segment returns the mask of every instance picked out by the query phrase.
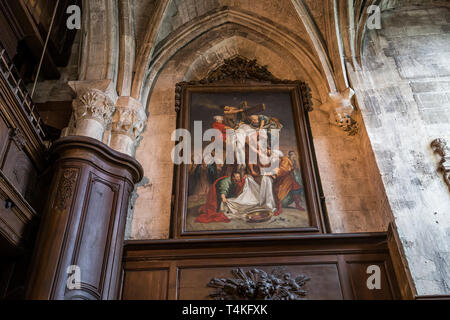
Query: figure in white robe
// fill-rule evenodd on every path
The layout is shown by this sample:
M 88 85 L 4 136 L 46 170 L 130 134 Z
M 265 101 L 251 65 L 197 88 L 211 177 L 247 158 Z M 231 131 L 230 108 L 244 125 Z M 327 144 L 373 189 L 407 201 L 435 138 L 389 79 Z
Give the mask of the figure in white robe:
M 251 176 L 247 176 L 242 192 L 237 198 L 231 199 L 227 199 L 227 203 L 222 203 L 220 211 L 225 213 L 230 219 L 236 218 L 245 220 L 245 216 L 249 213 L 257 211 L 268 211 L 272 212 L 276 211 L 276 205 L 273 193 L 273 179 L 269 176 L 263 176 L 260 185 Z

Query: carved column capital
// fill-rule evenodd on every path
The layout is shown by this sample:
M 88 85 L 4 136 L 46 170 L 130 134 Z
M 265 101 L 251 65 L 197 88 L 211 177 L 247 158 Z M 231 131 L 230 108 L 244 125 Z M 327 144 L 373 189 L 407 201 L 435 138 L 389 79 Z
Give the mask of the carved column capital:
M 116 106 L 116 111 L 112 118 L 111 147 L 115 150 L 131 156 L 135 156 L 136 145 L 140 140 L 142 131 L 143 131 L 147 117 L 141 102 L 131 97 L 119 97 Z
M 441 172 L 444 176 L 444 180 L 450 190 L 450 148 L 446 140 L 439 138 L 441 139 L 436 139 L 431 143 L 431 147 L 435 153 L 439 155 L 441 157 L 441 161 L 439 163 L 438 171 Z
M 331 124 L 336 125 L 342 129 L 350 135 L 354 135 L 358 133 L 359 129 L 358 123 L 354 120 L 353 115 L 356 109 L 352 103 L 352 99 L 355 93 L 351 88 L 347 88 L 346 90 L 342 92 L 330 93 L 328 98 L 326 102 L 320 107 L 321 110 L 329 114 L 329 120 Z
M 102 141 L 105 130 L 111 121 L 112 116 L 115 110 L 115 104 L 117 99 L 117 95 L 113 87 L 111 80 L 101 80 L 99 81 L 83 81 L 69 82 L 69 84 L 78 97 L 72 102 L 73 110 L 73 118 L 69 130 L 69 135 L 87 136 Z

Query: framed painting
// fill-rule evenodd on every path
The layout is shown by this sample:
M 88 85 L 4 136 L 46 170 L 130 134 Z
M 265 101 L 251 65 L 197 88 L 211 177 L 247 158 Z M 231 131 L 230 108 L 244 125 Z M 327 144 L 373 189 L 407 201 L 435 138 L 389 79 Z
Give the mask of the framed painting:
M 172 231 L 175 238 L 212 237 L 274 235 L 309 233 L 323 233 L 324 223 L 318 178 L 308 121 L 308 113 L 304 106 L 302 89 L 297 82 L 283 84 L 181 84 L 178 88 L 179 99 L 178 128 L 192 136 L 175 138 L 177 142 L 184 141 L 187 148 L 174 150 L 174 154 L 183 158 L 185 162 L 175 165 Z M 218 148 L 223 148 L 223 153 L 214 148 L 209 159 L 206 150 L 217 140 L 222 140 Z M 217 132 L 204 139 L 210 129 Z M 257 161 L 249 161 L 253 150 Z M 244 135 L 243 139 L 238 137 L 242 132 L 255 134 Z

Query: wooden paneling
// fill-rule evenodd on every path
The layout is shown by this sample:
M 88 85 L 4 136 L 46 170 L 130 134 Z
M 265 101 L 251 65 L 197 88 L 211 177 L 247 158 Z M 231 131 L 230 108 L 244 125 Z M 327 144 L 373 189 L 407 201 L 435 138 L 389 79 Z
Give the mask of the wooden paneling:
M 166 299 L 165 294 L 155 294 L 154 290 L 161 293 L 162 288 L 168 288 L 167 299 L 191 300 L 206 299 L 213 290 L 206 285 L 214 278 L 230 278 L 232 269 L 242 268 L 246 271 L 255 268 L 269 272 L 280 268 L 294 277 L 302 274 L 310 278 L 305 287 L 308 293 L 306 298 L 311 300 L 392 299 L 401 299 L 387 246 L 385 234 L 368 234 L 366 235 L 327 235 L 266 239 L 262 238 L 252 239 L 235 239 L 226 241 L 219 239 L 184 241 L 171 240 L 167 241 L 141 242 L 129 241 L 125 247 L 124 266 L 123 299 Z M 377 265 L 381 271 L 381 290 L 369 290 L 366 284 L 371 274 L 367 274 L 367 267 Z
M 38 173 L 31 160 L 19 146 L 11 140 L 5 158 L 2 170 L 5 175 L 13 185 L 25 198 L 30 204 L 34 204 L 37 189 L 36 188 Z
M 149 270 L 135 270 L 137 271 L 129 270 L 126 274 L 124 280 L 124 285 L 123 300 L 164 300 L 168 299 L 168 291 L 169 269 L 151 269 Z
M 209 294 L 214 290 L 207 287 L 208 282 L 214 278 L 229 278 L 231 275 L 230 271 L 235 268 L 243 267 L 244 271 L 255 268 L 265 271 L 269 273 L 278 268 L 282 267 L 283 270 L 293 275 L 304 274 L 311 278 L 305 287 L 308 293 L 309 299 L 315 299 L 342 300 L 343 296 L 342 289 L 340 285 L 339 275 L 337 263 L 330 262 L 321 264 L 315 259 L 304 259 L 264 259 L 266 263 L 261 263 L 261 259 L 254 259 L 254 265 L 249 261 L 231 260 L 216 261 L 212 264 L 227 265 L 226 267 L 208 267 L 194 266 L 188 267 L 183 263 L 183 267 L 178 269 L 177 288 L 177 299 L 184 300 L 208 299 Z M 207 264 L 208 260 L 201 263 Z M 303 260 L 303 262 L 298 261 Z
M 39 193 L 46 194 L 44 170 L 47 166 L 45 140 L 46 136 L 43 130 L 43 124 L 30 98 L 19 72 L 8 55 L 14 56 L 21 39 L 25 36 L 19 23 L 9 5 L 18 2 L 0 0 L 0 138 L 0 259 L 3 265 L 0 269 L 0 276 L 3 280 L 0 286 L 0 296 L 7 298 L 23 298 L 26 273 L 34 243 L 36 229 L 39 219 L 43 197 L 38 197 Z M 2 50 L 5 43 L 6 50 Z
M 111 245 L 112 235 L 111 233 L 114 229 L 114 225 L 120 188 L 121 186 L 102 179 L 91 172 L 87 190 L 87 203 L 83 213 L 82 224 L 79 229 L 79 235 L 76 247 L 74 260 L 72 264 L 79 266 L 81 270 L 90 270 L 82 279 L 82 287 L 86 287 L 93 292 L 100 298 L 103 294 L 102 290 L 104 284 L 106 271 L 108 267 L 106 263 Z M 93 243 L 100 248 L 105 248 L 104 257 L 98 257 L 99 252 L 92 247 Z M 97 232 L 103 229 L 107 232 Z
M 398 281 L 400 291 L 403 299 L 408 300 L 412 300 L 417 294 L 413 280 L 410 272 L 408 266 L 404 252 L 396 229 L 394 225 L 390 224 L 388 232 L 388 246 L 393 265 L 394 270 Z
M 360 300 L 391 300 L 394 298 L 393 294 L 394 290 L 391 283 L 388 271 L 385 265 L 386 261 L 383 256 L 375 256 L 373 260 L 363 255 L 352 257 L 347 257 L 346 266 L 350 276 L 351 285 L 353 292 L 353 296 Z M 367 285 L 367 280 L 371 274 L 367 273 L 368 268 L 375 265 L 379 267 L 381 271 L 380 276 L 381 287 L 385 290 L 370 290 Z
M 10 130 L 7 125 L 4 119 L 2 118 L 0 118 L 0 155 L 2 155 L 6 154 L 6 152 L 5 148 L 9 145 L 9 141 L 8 137 L 10 132 Z
M 30 237 L 33 227 L 33 222 L 38 216 L 38 207 L 39 200 L 37 196 L 40 190 L 38 178 L 45 166 L 45 148 L 42 143 L 34 144 L 40 139 L 35 131 L 26 130 L 32 125 L 26 117 L 19 117 L 17 112 L 20 106 L 13 96 L 11 92 L 7 90 L 7 85 L 0 75 L 0 234 L 9 245 L 19 251 L 27 246 L 27 241 Z M 4 253 L 0 247 L 0 254 Z
M 14 247 L 24 246 L 30 235 L 32 225 L 32 221 L 37 215 L 36 209 L 38 189 L 38 171 L 32 158 L 26 150 L 27 145 L 29 142 L 27 136 L 23 135 L 19 129 L 13 129 L 10 123 L 7 123 L 8 113 L 7 108 L 0 110 L 0 235 Z

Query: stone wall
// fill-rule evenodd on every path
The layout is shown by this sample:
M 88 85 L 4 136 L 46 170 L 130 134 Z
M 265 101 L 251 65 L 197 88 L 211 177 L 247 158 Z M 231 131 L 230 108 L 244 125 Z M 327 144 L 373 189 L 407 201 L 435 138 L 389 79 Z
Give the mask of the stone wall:
M 394 217 L 416 287 L 418 295 L 450 294 L 450 194 L 441 174 L 436 172 L 438 158 L 433 153 L 430 144 L 435 138 L 450 138 L 450 7 L 429 6 L 405 7 L 385 11 L 382 16 L 382 30 L 368 32 L 363 52 L 363 65 L 361 71 L 351 72 L 352 84 L 356 90 L 357 95 Z

